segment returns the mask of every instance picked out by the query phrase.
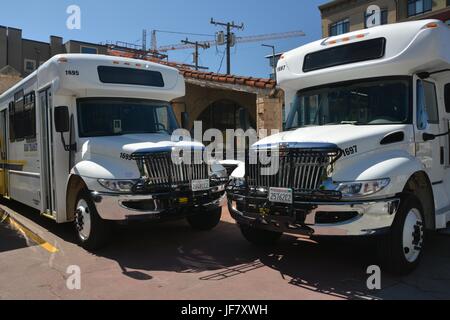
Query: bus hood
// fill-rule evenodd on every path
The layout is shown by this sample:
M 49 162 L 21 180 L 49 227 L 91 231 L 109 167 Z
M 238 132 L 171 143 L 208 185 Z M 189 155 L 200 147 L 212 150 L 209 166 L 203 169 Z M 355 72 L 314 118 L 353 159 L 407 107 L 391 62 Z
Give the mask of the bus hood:
M 82 148 L 83 158 L 89 157 L 89 154 L 95 154 L 113 158 L 119 158 L 126 159 L 134 153 L 148 153 L 166 151 L 170 151 L 173 147 L 184 149 L 201 149 L 205 148 L 202 144 L 195 141 L 185 139 L 181 142 L 177 136 L 172 142 L 173 137 L 167 134 L 131 134 L 133 135 L 128 135 L 109 137 L 99 137 L 91 138 L 84 143 Z
M 292 147 L 307 148 L 321 147 L 328 145 L 336 146 L 344 150 L 352 148 L 350 156 L 363 153 L 368 152 L 381 147 L 381 141 L 386 137 L 391 134 L 399 132 L 404 132 L 405 137 L 401 142 L 412 140 L 412 134 L 408 129 L 408 125 L 368 125 L 364 126 L 346 125 L 331 125 L 327 126 L 307 127 L 281 133 L 265 138 L 261 140 L 252 147 L 255 149 L 273 148 L 281 144 L 285 144 Z

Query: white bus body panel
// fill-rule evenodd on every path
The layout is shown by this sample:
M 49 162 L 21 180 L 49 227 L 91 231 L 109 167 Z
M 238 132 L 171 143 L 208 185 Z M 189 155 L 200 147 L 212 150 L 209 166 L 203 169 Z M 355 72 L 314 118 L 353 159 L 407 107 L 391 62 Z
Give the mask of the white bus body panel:
M 41 179 L 41 161 L 44 151 L 41 142 L 42 138 L 41 125 L 44 116 L 39 94 L 44 89 L 48 90 L 51 97 L 50 109 L 59 106 L 68 106 L 70 114 L 74 115 L 76 143 L 78 140 L 78 131 L 76 111 L 76 99 L 90 97 L 115 97 L 144 99 L 170 102 L 185 95 L 185 82 L 177 69 L 141 60 L 98 55 L 69 54 L 55 56 L 49 60 L 36 71 L 0 96 L 0 110 L 7 110 L 9 102 L 14 101 L 14 93 L 24 88 L 25 95 L 31 91 L 35 91 L 36 97 L 36 140 L 31 151 L 25 152 L 26 141 L 12 143 L 7 139 L 9 152 L 8 159 L 25 164 L 22 171 L 9 170 L 9 196 L 13 199 L 37 209 L 44 213 L 48 208 L 44 208 L 42 199 L 47 196 L 43 189 L 43 179 Z M 66 205 L 66 192 L 70 174 L 76 171 L 69 167 L 69 153 L 65 151 L 60 139 L 60 135 L 55 132 L 52 119 L 48 119 L 52 141 L 50 149 L 50 161 L 53 165 L 53 187 L 55 208 L 53 212 L 47 213 L 59 223 L 67 222 Z M 164 82 L 163 88 L 134 85 L 112 84 L 105 84 L 100 81 L 97 66 L 106 66 L 141 69 L 161 72 Z M 93 162 L 90 171 L 95 171 L 96 166 Z M 106 165 L 109 159 L 102 159 Z M 75 162 L 81 158 L 77 154 Z M 122 170 L 116 170 L 117 176 Z M 123 173 L 127 171 L 122 167 Z
M 414 76 L 415 81 L 419 72 L 431 72 L 450 68 L 450 27 L 437 20 L 421 20 L 380 26 L 323 39 L 300 47 L 284 54 L 278 63 L 277 76 L 279 86 L 284 90 L 286 99 L 286 113 L 290 112 L 297 92 L 304 89 L 347 81 L 392 76 Z M 353 145 L 359 140 L 359 145 L 366 150 L 353 157 L 349 157 L 339 161 L 335 170 L 338 181 L 351 181 L 383 178 L 389 176 L 395 180 L 389 186 L 375 197 L 387 197 L 402 191 L 409 176 L 421 170 L 437 181 L 431 181 L 434 197 L 437 229 L 445 228 L 450 220 L 450 137 L 445 136 L 426 143 L 417 143 L 417 129 L 415 125 L 405 125 L 405 142 L 402 146 L 396 145 L 394 149 L 380 146 L 379 142 L 383 137 L 383 129 L 385 134 L 401 129 L 389 125 L 376 128 L 360 127 L 355 132 L 354 127 L 339 126 L 338 131 L 329 127 L 305 128 L 299 130 L 270 137 L 257 144 L 263 144 L 285 142 L 328 142 L 335 143 L 342 148 Z M 385 55 L 378 59 L 335 66 L 307 72 L 303 72 L 304 59 L 308 54 L 338 46 L 385 37 L 386 39 Z M 432 75 L 430 79 L 436 85 L 440 117 L 439 132 L 429 132 L 434 134 L 445 133 L 449 126 L 450 114 L 446 112 L 443 92 L 445 84 L 450 83 L 450 71 Z M 438 173 L 431 166 L 436 163 L 432 155 L 434 144 L 445 146 L 445 166 L 440 167 Z M 416 92 L 414 88 L 413 99 L 416 107 Z M 414 109 L 414 124 L 417 115 Z M 238 171 L 242 174 L 242 167 Z

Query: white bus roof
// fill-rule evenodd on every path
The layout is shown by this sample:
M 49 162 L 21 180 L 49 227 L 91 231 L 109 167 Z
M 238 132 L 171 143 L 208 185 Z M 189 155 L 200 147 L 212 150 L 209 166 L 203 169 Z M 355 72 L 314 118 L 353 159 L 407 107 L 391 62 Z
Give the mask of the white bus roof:
M 278 64 L 278 72 L 277 76 L 279 84 L 284 90 L 297 90 L 325 84 L 364 78 L 404 75 L 411 75 L 418 72 L 440 70 L 450 67 L 450 28 L 445 24 L 437 20 L 421 20 L 417 21 L 385 25 L 357 31 L 316 41 L 293 50 L 284 54 Z M 376 41 L 385 38 L 385 46 L 383 54 L 379 57 L 357 62 L 337 63 L 328 67 L 319 67 L 305 70 L 305 57 L 309 58 L 316 53 L 326 53 L 326 49 L 345 47 L 350 48 L 351 43 L 356 45 L 369 40 Z M 322 63 L 317 55 L 316 62 Z
M 184 78 L 177 69 L 159 64 L 142 60 L 102 55 L 78 54 L 65 54 L 54 56 L 42 65 L 34 72 L 0 96 L 0 104 L 5 98 L 10 99 L 18 89 L 31 83 L 37 82 L 37 91 L 52 84 L 55 94 L 72 95 L 79 97 L 128 97 L 168 101 L 181 97 L 185 95 L 185 85 Z M 120 77 L 105 81 L 100 75 L 99 67 L 110 67 L 109 71 L 116 70 L 124 72 L 129 71 L 153 71 L 155 75 L 159 77 L 159 82 L 156 86 L 127 83 L 121 83 Z

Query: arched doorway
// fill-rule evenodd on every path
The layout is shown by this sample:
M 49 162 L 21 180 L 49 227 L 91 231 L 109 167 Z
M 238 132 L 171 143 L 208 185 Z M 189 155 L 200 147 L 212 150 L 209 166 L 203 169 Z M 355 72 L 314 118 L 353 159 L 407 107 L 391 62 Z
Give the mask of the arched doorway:
M 224 132 L 228 129 L 240 129 L 239 111 L 243 107 L 233 101 L 229 100 L 218 100 L 207 107 L 200 115 L 197 121 L 201 121 L 203 124 L 203 130 L 205 131 L 209 129 L 217 129 Z M 252 128 L 256 128 L 256 122 L 250 115 L 248 118 L 249 120 L 248 127 Z

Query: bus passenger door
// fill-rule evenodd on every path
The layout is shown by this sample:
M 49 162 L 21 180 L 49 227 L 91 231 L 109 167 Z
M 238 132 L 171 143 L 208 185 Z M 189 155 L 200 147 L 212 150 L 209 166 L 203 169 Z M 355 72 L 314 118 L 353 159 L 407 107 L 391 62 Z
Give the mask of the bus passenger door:
M 8 184 L 8 139 L 7 135 L 8 131 L 7 130 L 7 111 L 6 109 L 0 112 L 0 195 L 7 197 L 9 196 Z
M 54 172 L 54 166 L 52 153 L 53 147 L 53 122 L 51 109 L 52 103 L 52 94 L 50 88 L 49 88 L 39 92 L 40 133 L 41 157 L 41 198 L 43 210 L 43 214 L 51 218 L 56 219 L 55 205 Z

